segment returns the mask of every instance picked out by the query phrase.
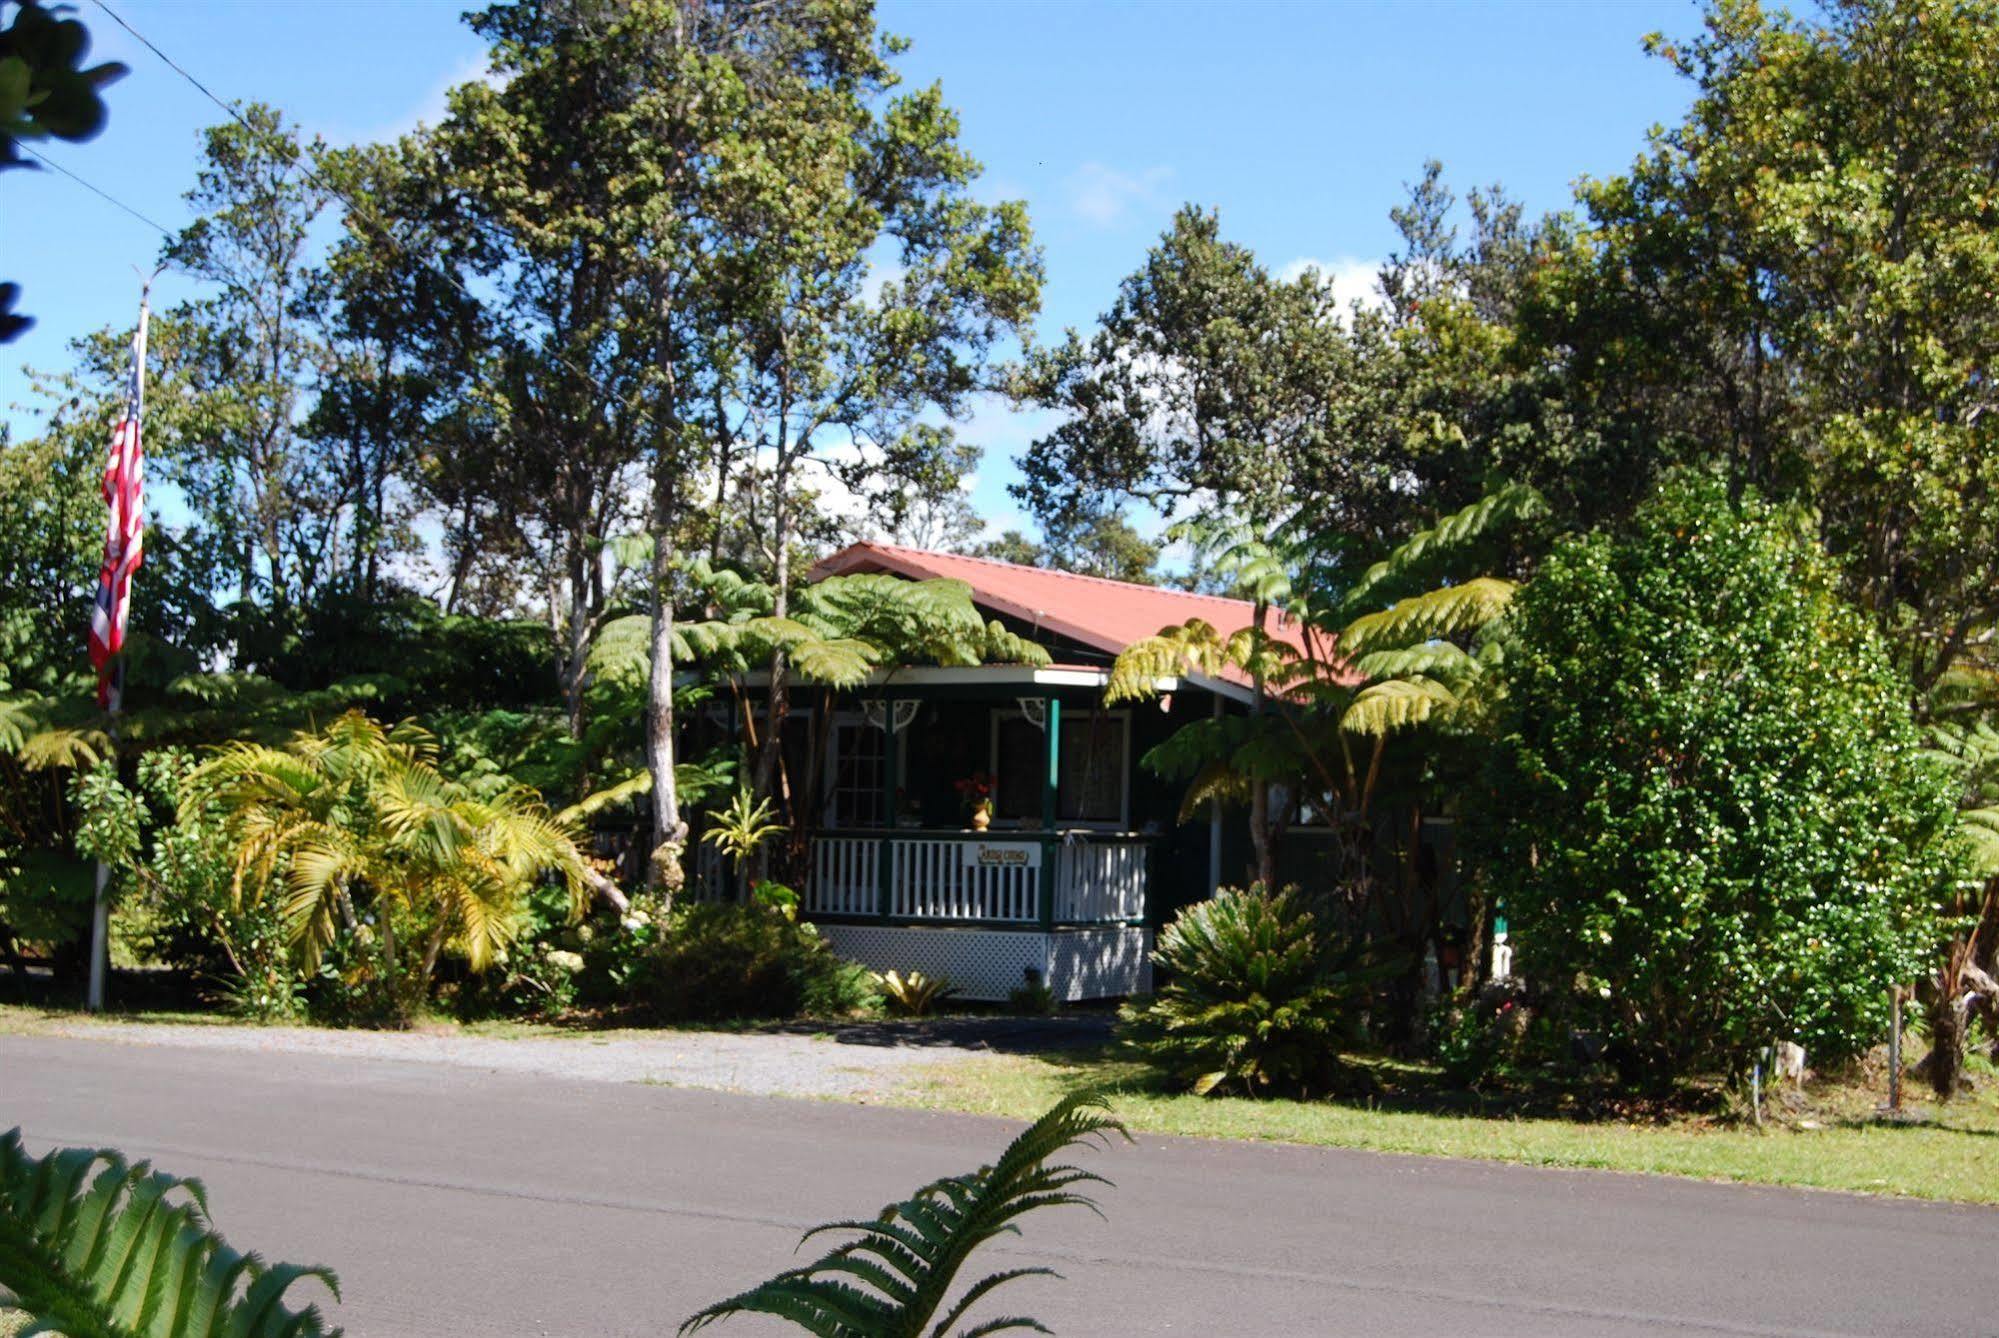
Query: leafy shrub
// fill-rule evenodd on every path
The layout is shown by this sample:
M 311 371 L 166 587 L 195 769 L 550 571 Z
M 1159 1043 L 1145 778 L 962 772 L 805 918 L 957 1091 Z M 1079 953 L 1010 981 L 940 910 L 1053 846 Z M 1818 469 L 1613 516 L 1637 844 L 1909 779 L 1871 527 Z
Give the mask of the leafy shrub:
M 291 953 L 342 1008 L 356 1002 L 348 1020 L 404 1024 L 427 1005 L 436 968 L 447 950 L 475 972 L 486 970 L 513 942 L 526 920 L 526 899 L 545 879 L 560 879 L 578 915 L 587 903 L 587 871 L 574 829 L 526 790 L 510 789 L 484 797 L 439 770 L 434 739 L 410 721 L 388 729 L 352 710 L 319 730 L 298 734 L 282 749 L 248 743 L 229 744 L 189 774 L 181 788 L 181 812 L 213 811 L 234 853 L 234 897 L 268 896 L 281 905 Z M 339 958 L 331 975 L 319 968 L 329 951 Z
M 1154 998 L 1129 1004 L 1120 1012 L 1120 1031 L 1130 1048 L 1199 1094 L 1234 1091 L 1255 1095 L 1323 1091 L 1338 1072 L 1340 1047 L 1357 1039 L 1360 1003 L 1376 971 L 1363 967 L 1358 948 L 1338 945 L 1295 887 L 1272 892 L 1257 884 L 1246 890 L 1222 889 L 1213 899 L 1186 907 L 1160 935 L 1152 960 L 1167 978 Z
M 488 971 L 470 974 L 457 986 L 452 999 L 459 1018 L 467 1020 L 496 1016 L 541 1020 L 555 1020 L 575 1010 L 579 995 L 579 977 L 584 968 L 582 927 L 571 923 L 572 906 L 566 891 L 560 884 L 543 883 L 526 896 L 524 922 L 519 935 Z
M 1035 968 L 1025 968 L 1023 983 L 1008 993 L 1007 1006 L 1009 1011 L 1020 1015 L 1047 1016 L 1057 1012 L 1057 1002 L 1053 992 Z
M 1521 990 L 1495 983 L 1470 1001 L 1456 996 L 1438 1001 L 1427 1028 L 1431 1055 L 1451 1080 L 1475 1089 L 1491 1078 L 1506 1071 L 1518 1060 L 1531 1015 Z
M 238 896 L 233 886 L 234 852 L 218 806 L 198 798 L 182 806 L 182 791 L 196 764 L 186 750 L 166 747 L 143 754 L 136 767 L 138 787 L 156 818 L 145 859 L 139 867 L 136 910 L 144 913 L 147 956 L 209 982 L 219 982 L 222 999 L 231 1012 L 263 1021 L 291 1020 L 305 1012 L 304 980 L 291 958 L 281 912 L 273 897 Z
M 1656 1080 L 1737 1065 L 1773 1038 L 1793 1038 L 1829 1062 L 1861 1052 L 1887 1024 L 1886 987 L 1915 976 L 1939 932 L 1932 908 L 1956 867 L 1950 802 L 1909 721 L 1909 686 L 1891 669 L 1873 625 L 1836 595 L 1827 564 L 1811 539 L 1755 497 L 1733 503 L 1718 480 L 1678 478 L 1640 511 L 1629 534 L 1565 540 L 1515 603 L 1498 745 L 1483 804 L 1489 872 L 1512 926 L 1521 973 L 1545 988 L 1576 983 L 1567 1003 L 1578 1026 L 1603 1035 L 1625 1076 Z
M 873 993 L 864 970 L 837 957 L 814 927 L 760 906 L 696 903 L 678 906 L 660 923 L 625 928 L 624 934 L 595 936 L 585 954 L 592 994 L 601 1001 L 622 1004 L 662 1022 L 847 1015 L 867 1008 Z

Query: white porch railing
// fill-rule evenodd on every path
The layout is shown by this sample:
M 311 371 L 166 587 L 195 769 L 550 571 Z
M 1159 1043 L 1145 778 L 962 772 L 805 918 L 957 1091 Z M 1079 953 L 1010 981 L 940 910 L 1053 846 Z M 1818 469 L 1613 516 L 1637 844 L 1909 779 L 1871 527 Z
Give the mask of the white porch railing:
M 1055 919 L 1066 922 L 1134 921 L 1144 916 L 1148 849 L 1143 843 L 1130 841 L 1110 843 L 1085 841 L 1066 840 L 1059 849 Z
M 882 842 L 873 836 L 815 837 L 812 846 L 812 873 L 807 899 L 807 909 L 818 913 L 840 915 L 874 915 L 880 909 L 879 856 Z
M 813 838 L 810 881 L 804 907 L 811 914 L 919 923 L 1107 923 L 1135 921 L 1144 918 L 1148 847 L 1142 839 L 1077 831 L 1059 835 L 997 833 L 877 832 L 825 833 Z

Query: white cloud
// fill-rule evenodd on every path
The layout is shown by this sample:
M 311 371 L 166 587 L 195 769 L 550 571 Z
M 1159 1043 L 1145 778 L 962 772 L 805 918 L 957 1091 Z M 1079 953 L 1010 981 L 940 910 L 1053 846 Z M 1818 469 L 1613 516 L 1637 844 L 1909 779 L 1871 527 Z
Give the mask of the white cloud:
M 442 76 L 411 107 L 392 119 L 352 136 L 350 142 L 357 144 L 388 142 L 410 133 L 422 126 L 436 126 L 445 117 L 449 92 L 465 82 L 480 81 L 497 88 L 504 81 L 488 68 L 486 53 L 482 52 L 466 58 Z
M 1366 309 L 1378 308 L 1386 302 L 1377 282 L 1381 261 L 1347 256 L 1342 256 L 1331 260 L 1312 257 L 1298 257 L 1278 269 L 1278 277 L 1286 282 L 1293 282 L 1307 273 L 1315 271 L 1332 283 L 1336 301 L 1344 306 L 1357 302 Z
M 1155 166 L 1131 173 L 1089 161 L 1069 177 L 1070 201 L 1075 211 L 1092 224 L 1108 227 L 1120 222 L 1129 210 L 1155 208 L 1166 202 L 1162 190 L 1173 175 L 1171 167 Z

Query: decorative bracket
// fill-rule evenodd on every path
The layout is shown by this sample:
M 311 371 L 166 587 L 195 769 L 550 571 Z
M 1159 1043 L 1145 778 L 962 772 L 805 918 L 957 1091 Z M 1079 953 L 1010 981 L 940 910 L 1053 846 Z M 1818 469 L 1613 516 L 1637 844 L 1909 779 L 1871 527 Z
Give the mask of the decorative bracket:
M 1038 697 L 1018 697 L 1017 703 L 1024 717 L 1036 728 L 1045 732 L 1046 728 L 1046 699 Z
M 899 733 L 915 719 L 922 703 L 914 699 L 895 699 L 892 733 Z M 888 729 L 888 714 L 884 702 L 877 700 L 867 700 L 862 703 L 863 715 L 866 723 L 877 729 Z

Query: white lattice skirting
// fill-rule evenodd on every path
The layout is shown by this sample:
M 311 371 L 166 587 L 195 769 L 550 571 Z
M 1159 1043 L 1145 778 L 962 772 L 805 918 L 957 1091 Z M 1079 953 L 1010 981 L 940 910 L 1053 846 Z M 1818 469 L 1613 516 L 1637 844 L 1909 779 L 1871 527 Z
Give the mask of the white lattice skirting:
M 1140 994 L 1150 990 L 1151 930 L 1126 925 L 1045 931 L 971 928 L 919 928 L 838 924 L 821 926 L 821 931 L 838 954 L 878 970 L 919 971 L 928 977 L 949 979 L 959 997 L 977 1001 L 999 1001 L 1023 985 L 1030 968 L 1046 982 L 1057 1000 L 1065 1002 Z

